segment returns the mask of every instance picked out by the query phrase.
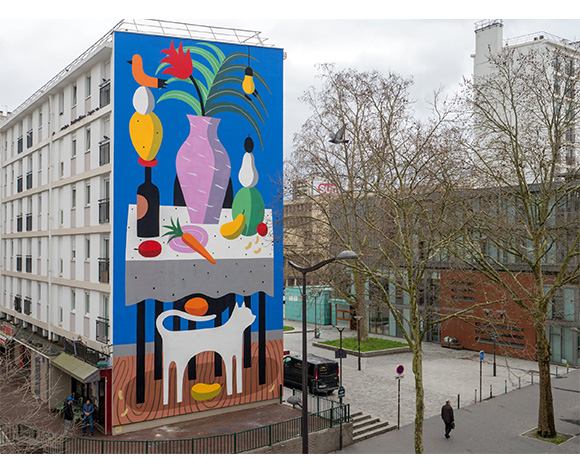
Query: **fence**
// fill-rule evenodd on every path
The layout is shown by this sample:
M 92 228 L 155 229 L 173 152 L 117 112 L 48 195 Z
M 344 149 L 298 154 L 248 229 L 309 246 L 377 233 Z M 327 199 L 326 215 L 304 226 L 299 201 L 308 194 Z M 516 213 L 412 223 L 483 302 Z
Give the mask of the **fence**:
M 24 424 L 12 424 L 0 425 L 0 452 L 19 453 L 86 454 L 232 454 L 246 452 L 302 436 L 301 417 L 288 420 L 240 432 L 197 438 L 170 440 L 136 440 L 132 441 L 68 437 L 35 429 Z M 310 395 L 312 399 L 308 406 L 316 407 L 316 411 L 309 414 L 309 433 L 333 427 L 350 421 L 350 404 L 340 405 L 334 401 Z M 323 407 L 322 411 L 317 407 Z

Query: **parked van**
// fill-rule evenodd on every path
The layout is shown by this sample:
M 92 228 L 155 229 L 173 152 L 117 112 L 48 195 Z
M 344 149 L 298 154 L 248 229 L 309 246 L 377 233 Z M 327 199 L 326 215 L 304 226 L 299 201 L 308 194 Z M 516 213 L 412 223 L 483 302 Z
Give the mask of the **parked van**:
M 339 366 L 336 361 L 313 355 L 308 355 L 307 376 L 308 390 L 313 394 L 327 394 L 332 392 L 339 387 Z M 291 387 L 302 388 L 302 355 L 288 355 L 283 358 L 284 366 L 284 385 Z

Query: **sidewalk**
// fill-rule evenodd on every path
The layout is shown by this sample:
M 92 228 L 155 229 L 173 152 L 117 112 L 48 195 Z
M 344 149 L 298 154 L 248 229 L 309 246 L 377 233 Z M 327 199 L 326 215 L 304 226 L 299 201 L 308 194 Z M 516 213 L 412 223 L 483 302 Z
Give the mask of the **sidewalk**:
M 496 359 L 496 376 L 493 376 L 493 355 L 486 354 L 482 366 L 482 378 L 483 402 L 481 402 L 479 353 L 466 350 L 452 350 L 435 343 L 423 343 L 423 367 L 425 398 L 425 419 L 423 437 L 425 453 L 463 454 L 474 453 L 580 453 L 580 370 L 570 370 L 568 374 L 565 367 L 553 365 L 551 371 L 557 431 L 577 436 L 558 446 L 520 435 L 537 426 L 539 373 L 536 362 L 501 356 L 499 350 Z M 343 384 L 347 393 L 343 401 L 350 404 L 352 413 L 360 411 L 387 422 L 397 426 L 397 392 L 396 367 L 401 364 L 405 367 L 404 377 L 401 381 L 401 429 L 346 447 L 342 453 L 364 454 L 379 453 L 414 453 L 415 392 L 411 352 L 374 357 L 361 358 L 361 371 L 358 370 L 358 357 L 349 354 L 343 361 Z M 340 338 L 337 328 L 320 325 L 320 338 L 314 338 L 314 324 L 308 324 L 308 353 L 334 359 L 333 351 L 313 346 L 313 342 Z M 295 327 L 294 331 L 284 333 L 284 349 L 300 354 L 302 334 L 299 321 L 285 320 L 284 325 Z M 440 416 L 440 410 L 446 399 L 450 399 L 455 413 L 456 427 L 448 441 L 444 436 L 444 426 Z M 342 337 L 356 337 L 356 332 L 346 328 Z M 373 334 L 377 338 L 393 338 Z M 479 401 L 475 404 L 475 389 Z M 336 399 L 336 392 L 328 397 Z M 489 399 L 491 389 L 494 398 Z
M 575 436 L 563 444 L 557 445 L 521 435 L 537 426 L 537 417 L 539 389 L 537 384 L 473 405 L 454 411 L 455 417 L 456 429 L 452 431 L 450 440 L 444 438 L 444 425 L 439 415 L 425 419 L 423 437 L 424 453 L 431 454 L 563 454 L 580 454 L 580 370 L 576 370 L 552 379 L 552 384 L 556 417 L 556 428 L 558 432 Z M 351 445 L 343 450 L 343 454 L 369 454 L 373 453 L 394 454 L 414 454 L 413 434 L 415 425 L 409 424 L 398 430 Z

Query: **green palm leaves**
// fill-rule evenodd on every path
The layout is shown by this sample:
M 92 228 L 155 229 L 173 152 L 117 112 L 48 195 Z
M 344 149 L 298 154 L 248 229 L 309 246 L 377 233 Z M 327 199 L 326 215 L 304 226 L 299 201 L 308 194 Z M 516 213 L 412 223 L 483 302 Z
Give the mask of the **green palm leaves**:
M 166 81 L 166 85 L 173 83 L 184 83 L 195 85 L 195 94 L 190 93 L 182 88 L 177 88 L 169 90 L 159 97 L 158 102 L 169 99 L 181 100 L 189 105 L 197 115 L 214 116 L 223 112 L 230 112 L 238 114 L 247 120 L 254 128 L 262 144 L 262 137 L 259 127 L 259 123 L 264 123 L 263 113 L 268 114 L 262 98 L 258 95 L 247 96 L 241 88 L 248 59 L 256 60 L 245 53 L 236 52 L 227 56 L 217 47 L 211 43 L 200 42 L 193 46 L 180 46 L 178 53 L 172 45 L 171 53 L 167 50 L 168 57 L 163 60 L 157 69 L 156 75 L 168 66 L 173 66 L 162 72 L 175 76 Z M 254 80 L 270 92 L 269 88 L 261 75 L 254 71 Z M 192 72 L 189 77 L 175 72 L 184 69 Z M 191 64 L 184 65 L 185 60 L 188 64 L 191 56 L 197 59 L 191 59 Z M 180 62 L 184 66 L 179 70 Z

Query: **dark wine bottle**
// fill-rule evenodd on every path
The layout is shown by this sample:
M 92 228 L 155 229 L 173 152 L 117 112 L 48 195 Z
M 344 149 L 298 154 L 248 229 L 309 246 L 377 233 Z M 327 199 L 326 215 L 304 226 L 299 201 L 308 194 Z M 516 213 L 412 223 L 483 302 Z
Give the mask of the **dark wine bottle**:
M 152 168 L 146 166 L 145 171 L 145 182 L 138 187 L 137 194 L 137 236 L 141 238 L 158 237 L 160 233 L 159 228 L 159 215 L 160 207 L 159 190 L 151 181 Z

